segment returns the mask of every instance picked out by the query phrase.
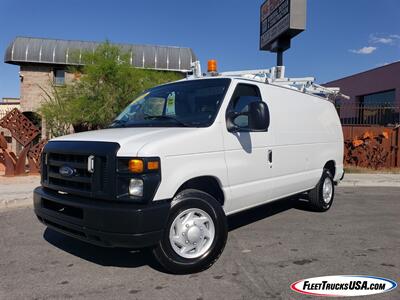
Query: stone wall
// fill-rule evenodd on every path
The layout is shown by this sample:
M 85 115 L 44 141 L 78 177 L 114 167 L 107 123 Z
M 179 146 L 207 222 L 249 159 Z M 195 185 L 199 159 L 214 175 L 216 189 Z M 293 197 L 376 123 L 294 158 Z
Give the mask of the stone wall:
M 21 66 L 20 69 L 21 80 L 20 91 L 20 102 L 22 112 L 29 111 L 37 112 L 45 96 L 43 90 L 43 89 L 50 92 L 54 79 L 54 75 L 53 71 L 55 67 L 51 66 L 37 66 L 34 65 L 30 66 Z M 74 77 L 74 75 L 66 72 L 65 77 L 65 82 L 67 83 L 71 81 Z
M 21 65 L 20 68 L 20 77 L 21 81 L 20 86 L 20 106 L 22 112 L 36 112 L 40 109 L 41 104 L 46 98 L 44 90 L 51 93 L 54 82 L 54 69 L 60 69 L 60 66 L 25 65 Z M 65 84 L 70 83 L 76 76 L 72 73 L 65 72 Z M 45 122 L 42 122 L 42 137 L 47 136 L 46 126 Z
M 36 66 L 21 66 L 20 71 L 21 80 L 20 89 L 20 103 L 22 111 L 37 111 L 39 107 L 44 98 L 42 88 L 48 91 L 52 78 L 52 67 Z

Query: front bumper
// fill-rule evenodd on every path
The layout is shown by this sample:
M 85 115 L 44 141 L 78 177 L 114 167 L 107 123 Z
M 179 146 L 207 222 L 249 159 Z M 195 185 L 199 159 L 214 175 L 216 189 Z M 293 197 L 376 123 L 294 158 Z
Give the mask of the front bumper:
M 169 201 L 158 201 L 147 204 L 141 204 L 114 202 L 80 197 L 69 194 L 60 194 L 54 191 L 48 190 L 42 187 L 39 187 L 34 190 L 34 210 L 39 220 L 47 226 L 59 232 L 87 242 L 101 246 L 112 247 L 142 248 L 155 245 L 162 237 L 163 231 L 167 221 L 170 205 Z

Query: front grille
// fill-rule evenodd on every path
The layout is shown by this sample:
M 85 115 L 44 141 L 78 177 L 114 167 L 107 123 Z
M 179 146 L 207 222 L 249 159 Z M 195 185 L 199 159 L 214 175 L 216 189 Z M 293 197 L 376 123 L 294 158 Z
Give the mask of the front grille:
M 90 183 L 80 182 L 76 182 L 58 178 L 52 177 L 53 176 L 51 172 L 48 180 L 50 185 L 56 185 L 60 187 L 65 187 L 69 189 L 75 189 L 81 191 L 85 191 L 90 192 L 91 190 L 91 185 Z
M 113 175 L 116 171 L 116 154 L 119 148 L 119 144 L 113 143 L 100 142 L 70 141 L 63 142 L 55 141 L 50 141 L 45 147 L 42 159 L 42 184 L 45 188 L 77 196 L 108 200 L 115 199 L 116 195 L 115 193 L 116 189 Z M 88 163 L 89 157 L 93 157 L 94 161 L 94 169 L 93 173 L 88 171 Z
M 47 153 L 47 174 L 48 184 L 59 187 L 61 191 L 66 190 L 70 191 L 73 190 L 80 192 L 90 193 L 92 191 L 93 173 L 88 172 L 87 168 L 88 164 L 88 156 L 84 155 L 69 154 L 55 153 Z M 63 166 L 68 166 L 74 170 L 74 174 L 71 176 L 64 176 L 60 174 L 60 168 L 65 167 Z

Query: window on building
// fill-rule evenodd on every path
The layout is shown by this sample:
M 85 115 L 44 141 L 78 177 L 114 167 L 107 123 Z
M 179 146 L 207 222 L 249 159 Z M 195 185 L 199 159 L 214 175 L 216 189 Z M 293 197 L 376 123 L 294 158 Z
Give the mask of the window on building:
M 65 83 L 65 70 L 59 69 L 55 69 L 54 72 L 54 84 L 57 85 L 64 85 Z
M 365 124 L 374 125 L 378 124 L 381 125 L 394 124 L 399 122 L 400 118 L 400 113 L 396 110 L 395 105 L 395 90 L 391 90 L 387 91 L 381 92 L 365 95 L 358 97 L 359 101 L 358 116 L 357 122 L 361 124 Z
M 364 107 L 379 106 L 394 106 L 395 102 L 395 90 L 390 90 L 388 91 L 380 92 L 367 95 L 364 95 L 359 98 L 360 100 L 360 104 L 364 106 Z

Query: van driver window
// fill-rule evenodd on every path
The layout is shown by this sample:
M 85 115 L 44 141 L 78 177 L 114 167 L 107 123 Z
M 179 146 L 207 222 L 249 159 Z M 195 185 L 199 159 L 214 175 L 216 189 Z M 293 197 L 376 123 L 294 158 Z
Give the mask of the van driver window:
M 243 112 L 248 112 L 248 105 L 253 102 L 262 101 L 260 93 L 258 87 L 252 85 L 242 84 L 238 84 L 232 98 L 231 107 L 231 111 L 238 112 L 238 113 Z M 237 117 L 234 122 L 239 127 L 244 129 L 248 127 L 248 116 L 244 115 Z

